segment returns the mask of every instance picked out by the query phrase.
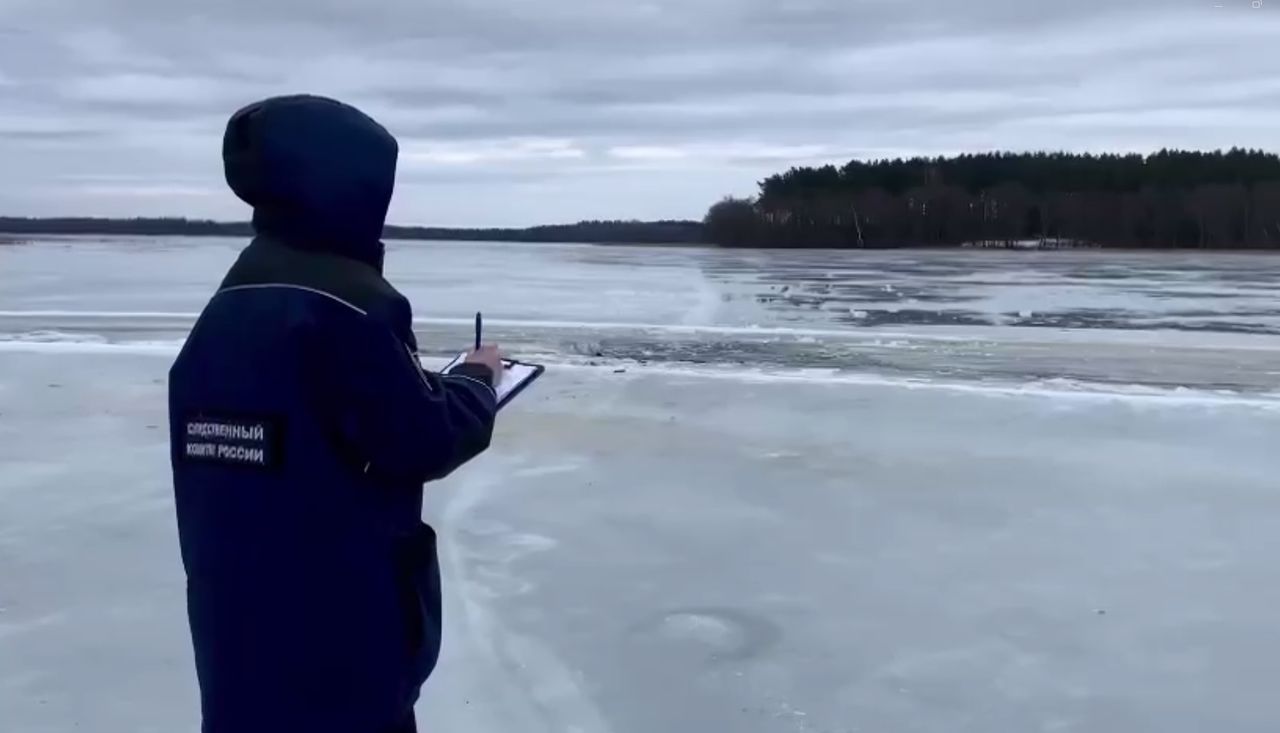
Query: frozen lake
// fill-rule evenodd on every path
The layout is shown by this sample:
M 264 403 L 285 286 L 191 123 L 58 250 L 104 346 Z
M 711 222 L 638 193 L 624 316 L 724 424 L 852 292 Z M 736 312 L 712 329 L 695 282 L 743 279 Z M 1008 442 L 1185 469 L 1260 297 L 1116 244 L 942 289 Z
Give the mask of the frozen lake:
M 393 246 L 387 273 L 414 301 L 425 350 L 443 357 L 465 343 L 477 307 L 509 350 L 551 363 L 550 377 L 506 415 L 490 454 L 428 492 L 428 518 L 440 530 L 447 598 L 445 655 L 419 709 L 424 731 L 761 732 L 1275 731 L 1280 719 L 1272 682 L 1280 672 L 1280 568 L 1280 455 L 1280 258 L 1258 255 L 977 252 L 741 252 L 656 248 L 418 243 Z M 0 731 L 196 731 L 198 720 L 167 464 L 163 378 L 178 344 L 242 241 L 176 240 L 45 241 L 0 248 Z
M 457 243 L 398 243 L 389 256 L 388 275 L 414 302 L 425 350 L 444 358 L 468 340 L 474 310 L 483 309 L 495 336 L 515 352 L 557 363 L 720 367 L 775 370 L 830 369 L 882 378 L 1021 383 L 1038 380 L 1267 392 L 1280 382 L 1280 369 L 1273 358 L 1280 334 L 1280 256 L 1234 254 L 1103 254 L 1092 252 L 897 251 L 893 252 L 730 251 L 701 249 Z M 0 248 L 0 340 L 171 344 L 179 342 L 243 243 L 228 239 L 118 239 L 108 242 L 67 239 Z

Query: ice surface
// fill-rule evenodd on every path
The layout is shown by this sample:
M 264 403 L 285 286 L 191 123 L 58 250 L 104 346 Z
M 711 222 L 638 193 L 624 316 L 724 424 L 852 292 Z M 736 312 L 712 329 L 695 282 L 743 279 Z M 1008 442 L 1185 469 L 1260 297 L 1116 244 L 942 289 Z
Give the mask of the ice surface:
M 389 276 L 412 298 L 427 353 L 443 359 L 471 341 L 472 314 L 484 309 L 489 334 L 521 356 L 542 361 L 620 366 L 667 363 L 776 369 L 821 368 L 917 379 L 1028 381 L 1062 378 L 1093 383 L 1270 392 L 1280 383 L 1280 257 L 1242 254 L 963 251 L 898 252 L 723 251 L 707 249 L 463 243 L 393 243 L 388 259 Z M 179 342 L 243 243 L 234 239 L 60 240 L 0 248 L 0 342 L 89 340 L 123 343 Z
M 1280 568 L 1277 337 L 1234 327 L 1205 332 L 1124 327 L 893 323 L 866 329 L 829 312 L 755 298 L 787 261 L 805 263 L 789 293 L 830 281 L 815 254 L 561 247 L 519 249 L 528 264 L 491 300 L 461 277 L 484 271 L 485 247 L 412 245 L 442 254 L 436 271 L 406 248 L 391 255 L 415 297 L 422 340 L 443 356 L 467 340 L 468 314 L 484 306 L 494 332 L 558 365 L 505 414 L 493 451 L 428 492 L 427 517 L 439 528 L 447 594 L 445 651 L 419 710 L 425 731 L 737 732 L 1274 731 L 1280 720 L 1273 682 L 1280 670 Z M 81 265 L 74 246 L 0 248 L 0 581 L 0 731 L 196 731 L 198 719 L 167 465 L 163 377 L 183 332 L 235 250 L 216 244 L 91 244 Z M 1274 285 L 1270 259 L 1247 257 L 1107 258 L 1096 253 L 971 253 L 990 283 L 1017 269 L 1013 284 L 977 286 L 1023 298 L 1037 317 L 1060 306 L 1034 302 L 1034 283 L 1099 272 L 1146 282 L 1140 287 L 1176 290 L 1185 281 L 1248 300 Z M 957 290 L 958 254 L 838 256 L 837 267 L 870 283 L 880 267 L 899 293 Z M 1136 296 L 1143 319 L 1180 319 Z M 1240 318 L 1231 296 L 1217 306 L 1225 323 Z

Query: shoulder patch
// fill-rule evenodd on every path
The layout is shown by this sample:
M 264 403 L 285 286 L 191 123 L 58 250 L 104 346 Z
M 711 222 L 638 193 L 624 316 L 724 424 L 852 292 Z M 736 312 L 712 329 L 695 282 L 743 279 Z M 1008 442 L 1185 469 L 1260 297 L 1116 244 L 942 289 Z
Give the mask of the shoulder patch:
M 234 416 L 197 413 L 185 418 L 182 425 L 182 438 L 179 450 L 180 458 L 187 461 L 206 462 L 255 468 L 273 468 L 279 466 L 282 458 L 283 425 L 281 420 L 257 416 Z

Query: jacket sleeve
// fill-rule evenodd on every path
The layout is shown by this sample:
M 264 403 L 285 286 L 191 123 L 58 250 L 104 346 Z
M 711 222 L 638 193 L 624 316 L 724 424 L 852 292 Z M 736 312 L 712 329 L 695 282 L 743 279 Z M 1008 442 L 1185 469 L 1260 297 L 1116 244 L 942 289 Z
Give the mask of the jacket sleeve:
M 359 343 L 342 345 L 339 358 L 329 362 L 343 365 L 336 377 L 346 384 L 338 417 L 343 441 L 365 465 L 356 467 L 370 474 L 394 480 L 421 483 L 445 477 L 489 447 L 498 405 L 489 369 L 478 365 L 465 365 L 446 376 L 424 372 L 414 351 L 389 329 L 370 323 Z

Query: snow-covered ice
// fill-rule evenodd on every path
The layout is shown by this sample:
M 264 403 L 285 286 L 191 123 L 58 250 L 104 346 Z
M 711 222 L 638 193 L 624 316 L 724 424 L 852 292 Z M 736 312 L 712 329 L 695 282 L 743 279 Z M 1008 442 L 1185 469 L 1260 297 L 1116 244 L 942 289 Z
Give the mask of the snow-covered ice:
M 391 252 L 391 274 L 414 297 L 422 339 L 441 357 L 465 340 L 469 312 L 483 306 L 503 340 L 556 366 L 504 419 L 492 453 L 428 491 L 428 517 L 440 531 L 447 596 L 445 653 L 419 708 L 424 730 L 765 732 L 1275 731 L 1280 719 L 1272 682 L 1280 672 L 1280 571 L 1279 337 L 1270 332 L 1280 261 L 1241 255 L 1105 255 L 1097 252 L 815 253 L 508 245 L 413 245 Z M 195 731 L 198 722 L 166 455 L 164 373 L 185 329 L 236 250 L 230 241 L 46 243 L 0 249 L 0 731 Z M 931 320 L 893 314 L 884 285 L 943 314 Z M 811 306 L 804 297 L 855 300 L 863 318 Z M 473 280 L 489 274 L 507 289 L 485 298 Z M 1068 321 L 1096 299 L 1112 315 Z M 1025 308 L 1044 323 L 1010 323 Z

